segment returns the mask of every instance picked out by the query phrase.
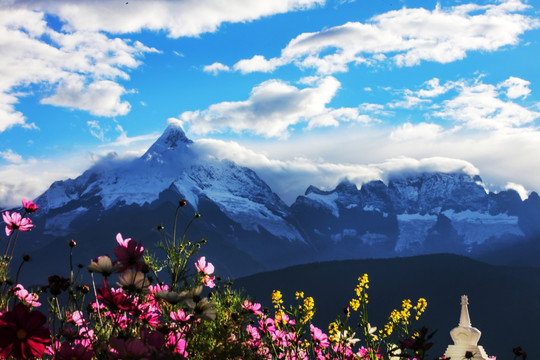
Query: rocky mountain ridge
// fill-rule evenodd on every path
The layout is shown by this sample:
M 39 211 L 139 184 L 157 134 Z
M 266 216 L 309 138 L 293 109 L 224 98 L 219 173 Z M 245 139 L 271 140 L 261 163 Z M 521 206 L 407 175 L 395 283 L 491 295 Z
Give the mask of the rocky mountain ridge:
M 103 160 L 77 178 L 56 182 L 35 201 L 41 208 L 34 220 L 37 226 L 26 250 L 52 255 L 64 246 L 66 239 L 74 238 L 85 247 L 85 256 L 95 257 L 110 252 L 116 232 L 153 244 L 160 238 L 154 226 L 160 224 L 170 229 L 171 219 L 179 199 L 186 199 L 190 205 L 182 211 L 186 221 L 197 211 L 204 216 L 190 228 L 190 236 L 208 238 L 208 246 L 202 250 L 225 274 L 236 276 L 296 264 L 335 259 L 403 256 L 437 252 L 448 252 L 503 261 L 513 259 L 514 255 L 505 257 L 509 250 L 519 259 L 517 248 L 538 250 L 540 207 L 540 197 L 534 192 L 524 202 L 513 189 L 490 194 L 485 188 L 480 177 L 461 173 L 408 173 L 391 176 L 386 184 L 381 181 L 370 181 L 359 188 L 345 179 L 333 191 L 325 191 L 312 186 L 290 206 L 286 205 L 254 171 L 230 161 L 205 158 L 193 150 L 192 143 L 178 126 L 171 125 L 143 156 L 130 162 L 120 161 L 113 157 Z

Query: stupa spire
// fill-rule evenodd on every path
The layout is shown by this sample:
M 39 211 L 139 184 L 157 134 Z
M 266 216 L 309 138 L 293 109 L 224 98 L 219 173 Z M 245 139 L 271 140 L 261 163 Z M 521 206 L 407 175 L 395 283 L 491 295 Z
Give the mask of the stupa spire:
M 462 295 L 461 300 L 461 309 L 459 325 L 450 331 L 451 337 L 455 345 L 449 345 L 445 353 L 445 357 L 455 359 L 461 359 L 488 360 L 488 356 L 482 346 L 477 345 L 482 332 L 476 328 L 472 327 L 468 307 L 468 298 L 466 295 Z

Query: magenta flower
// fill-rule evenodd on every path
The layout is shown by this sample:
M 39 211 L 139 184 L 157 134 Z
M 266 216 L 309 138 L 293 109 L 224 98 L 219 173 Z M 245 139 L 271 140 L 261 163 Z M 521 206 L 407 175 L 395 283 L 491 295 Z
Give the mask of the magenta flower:
M 24 210 L 28 213 L 32 213 L 36 212 L 39 208 L 33 201 L 28 201 L 24 198 L 22 199 L 22 203 Z
M 60 348 L 55 359 L 60 360 L 91 360 L 93 355 L 93 351 L 85 346 L 78 344 L 73 347 L 68 343 L 63 343 Z
M 140 270 L 144 264 L 144 262 L 140 260 L 144 253 L 144 247 L 141 246 L 140 241 L 138 245 L 134 240 L 129 238 L 124 240 L 119 232 L 117 235 L 117 241 L 119 245 L 115 248 L 114 252 L 119 261 L 123 266 L 117 272 L 123 272 L 128 269 Z
M 105 280 L 103 280 L 103 287 L 98 289 L 99 294 L 98 294 L 97 298 L 102 301 L 103 304 L 113 311 L 116 310 L 128 311 L 132 311 L 136 309 L 135 305 L 131 299 L 120 289 L 116 290 L 107 286 Z
M 23 232 L 31 230 L 34 226 L 30 218 L 23 218 L 20 213 L 14 211 L 11 215 L 9 211 L 2 214 L 4 222 L 6 223 L 5 231 L 7 236 L 10 236 L 13 231 L 18 229 Z
M 37 358 L 41 357 L 45 351 L 46 347 L 50 342 L 50 330 L 43 326 L 46 322 L 46 317 L 40 312 L 36 310 L 31 311 L 28 307 L 22 304 L 16 304 L 12 311 L 4 312 L 0 317 L 0 358 L 6 359 L 12 357 L 18 360 L 22 359 Z
M 181 334 L 180 333 L 170 332 L 167 337 L 167 340 L 166 347 L 175 353 L 179 354 L 184 357 L 188 358 L 188 353 L 184 350 L 186 350 L 186 343 L 185 339 L 183 339 Z

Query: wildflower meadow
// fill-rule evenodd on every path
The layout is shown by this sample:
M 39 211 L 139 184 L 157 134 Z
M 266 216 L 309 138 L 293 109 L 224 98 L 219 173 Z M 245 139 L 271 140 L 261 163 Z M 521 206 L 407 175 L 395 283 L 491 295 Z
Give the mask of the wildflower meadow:
M 157 227 L 162 236 L 156 249 L 150 251 L 142 243 L 119 233 L 113 250 L 114 258 L 105 255 L 89 260 L 88 264 L 74 267 L 71 258 L 77 247 L 76 240 L 69 240 L 66 246 L 70 246 L 69 277 L 50 274 L 47 284 L 30 289 L 17 281 L 29 257 L 14 259 L 13 252 L 24 232 L 30 232 L 34 226 L 30 216 L 40 208 L 34 203 L 23 199 L 21 212 L 4 212 L 2 216 L 5 224 L 4 252 L 0 266 L 0 359 L 56 359 L 60 360 L 125 359 L 363 359 L 439 359 L 428 355 L 433 334 L 425 328 L 416 328 L 415 324 L 427 308 L 427 301 L 421 298 L 414 302 L 406 299 L 389 315 L 387 324 L 375 326 L 368 321 L 369 279 L 367 274 L 360 274 L 344 312 L 324 328 L 317 327 L 312 321 L 317 309 L 316 300 L 300 290 L 295 293 L 295 303 L 286 304 L 278 288 L 270 295 L 273 308 L 269 309 L 232 287 L 230 281 L 219 278 L 210 260 L 196 254 L 207 240 L 188 240 L 189 226 L 201 217 L 198 213 L 189 218 L 182 232 L 177 232 L 186 200 L 179 201 L 175 214 L 172 236 L 167 235 L 162 227 Z M 115 235 L 111 234 L 111 249 Z

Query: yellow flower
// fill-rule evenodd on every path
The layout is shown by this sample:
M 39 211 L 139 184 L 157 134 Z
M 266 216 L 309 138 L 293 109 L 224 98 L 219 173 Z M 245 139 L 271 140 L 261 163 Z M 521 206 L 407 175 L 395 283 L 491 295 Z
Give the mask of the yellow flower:
M 304 293 L 302 292 L 297 291 L 295 294 L 296 300 L 298 300 L 302 298 L 303 299 L 304 297 Z
M 333 322 L 329 324 L 329 332 L 330 334 L 334 334 L 338 332 L 339 326 L 336 322 Z
M 369 281 L 368 276 L 367 274 L 362 274 L 358 279 L 359 283 L 356 287 L 355 289 L 356 295 L 360 298 L 365 289 L 369 288 L 369 284 L 368 286 Z
M 279 308 L 283 302 L 281 292 L 278 290 L 274 290 L 272 294 L 272 302 L 274 303 L 274 307 L 277 308 Z
M 420 298 L 417 303 L 417 305 L 412 309 L 416 310 L 415 320 L 416 319 L 417 321 L 420 317 L 420 316 L 425 310 L 427 306 L 427 302 L 426 299 L 422 298 Z
M 360 306 L 360 301 L 359 301 L 356 299 L 352 299 L 349 304 L 350 307 L 355 311 L 357 311 Z

